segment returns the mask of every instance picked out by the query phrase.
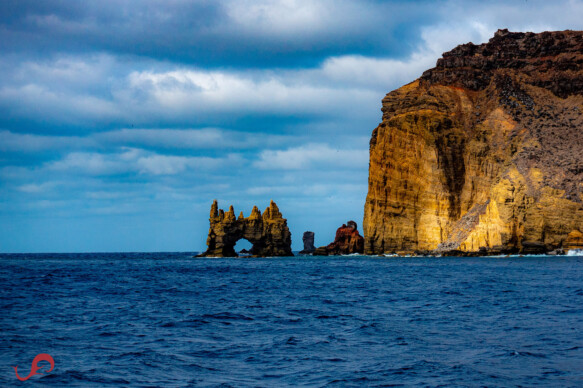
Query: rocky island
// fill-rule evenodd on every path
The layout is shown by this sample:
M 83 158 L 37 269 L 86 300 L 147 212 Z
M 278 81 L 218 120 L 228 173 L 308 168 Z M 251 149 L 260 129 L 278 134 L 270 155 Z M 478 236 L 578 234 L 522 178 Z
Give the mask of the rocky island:
M 316 248 L 312 255 L 317 256 L 341 255 L 356 254 L 362 254 L 364 250 L 364 238 L 359 234 L 356 222 L 353 221 L 349 221 L 337 229 L 334 241 L 326 246 Z
M 253 244 L 249 253 L 254 257 L 293 256 L 291 248 L 291 234 L 287 225 L 287 220 L 283 217 L 276 204 L 272 200 L 262 215 L 257 206 L 254 206 L 249 217 L 244 217 L 242 211 L 237 219 L 232 205 L 227 212 L 218 208 L 218 204 L 215 199 L 211 206 L 209 222 L 210 227 L 206 244 L 209 248 L 198 257 L 238 257 L 234 247 L 238 240 L 245 239 Z
M 417 80 L 387 94 L 382 103 L 383 119 L 371 136 L 368 190 L 364 218 L 364 254 L 398 253 L 463 254 L 537 253 L 583 248 L 583 31 L 569 31 L 534 33 L 515 33 L 500 29 L 489 42 L 481 45 L 464 44 L 444 54 L 433 69 L 428 70 Z
M 303 233 L 303 238 L 302 238 L 304 246 L 303 250 L 298 253 L 301 255 L 309 255 L 313 253 L 316 249 L 314 245 L 314 243 L 315 233 L 311 231 L 307 231 Z

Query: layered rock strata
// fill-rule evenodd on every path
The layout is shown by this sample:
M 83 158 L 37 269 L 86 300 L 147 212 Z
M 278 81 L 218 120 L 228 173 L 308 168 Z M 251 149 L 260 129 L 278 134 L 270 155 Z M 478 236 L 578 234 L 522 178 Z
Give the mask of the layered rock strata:
M 244 217 L 242 211 L 237 219 L 232 205 L 227 212 L 219 208 L 216 199 L 211 206 L 210 217 L 210 227 L 207 240 L 207 250 L 198 257 L 238 257 L 234 248 L 237 241 L 244 238 L 253 244 L 249 254 L 255 257 L 293 256 L 291 248 L 291 234 L 287 225 L 287 220 L 283 217 L 276 204 L 272 201 L 262 214 L 255 205 L 249 217 Z
M 342 255 L 360 253 L 361 255 L 364 251 L 364 238 L 358 233 L 356 221 L 348 221 L 347 224 L 343 224 L 340 228 L 337 229 L 334 241 L 326 246 L 319 247 L 314 251 L 313 255 L 321 256 L 334 255 Z
M 316 249 L 314 245 L 314 240 L 315 236 L 314 232 L 310 231 L 306 231 L 303 235 L 303 238 L 302 238 L 304 246 L 303 250 L 299 252 L 299 254 L 306 255 L 312 254 Z
M 390 93 L 383 100 L 383 120 L 373 132 L 370 144 L 369 184 L 364 217 L 365 254 L 426 252 L 539 253 L 553 250 L 581 248 L 583 241 L 583 39 L 583 31 L 571 31 L 535 33 L 513 33 L 500 29 L 489 42 L 481 45 L 464 44 L 443 55 L 436 67 L 425 72 L 421 78 Z

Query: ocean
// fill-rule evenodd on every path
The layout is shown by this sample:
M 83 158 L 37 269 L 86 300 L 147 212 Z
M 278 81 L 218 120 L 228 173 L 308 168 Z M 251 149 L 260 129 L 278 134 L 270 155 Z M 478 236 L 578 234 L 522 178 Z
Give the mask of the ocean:
M 225 259 L 193 258 L 193 253 L 90 253 L 86 254 L 0 254 L 0 387 L 20 386 L 251 387 L 312 386 L 316 387 L 373 386 L 526 386 L 583 387 L 583 257 L 434 258 L 338 257 L 310 257 Z M 34 356 L 43 352 L 54 358 L 54 369 L 49 373 L 33 376 L 23 384 L 17 380 L 13 366 L 18 366 L 19 376 L 28 376 Z

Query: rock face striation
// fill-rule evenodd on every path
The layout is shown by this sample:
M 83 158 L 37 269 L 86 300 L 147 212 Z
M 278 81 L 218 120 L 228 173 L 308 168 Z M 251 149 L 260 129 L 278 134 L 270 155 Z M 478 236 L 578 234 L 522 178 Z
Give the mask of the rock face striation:
M 571 31 L 535 33 L 514 33 L 500 29 L 489 42 L 481 45 L 464 44 L 444 54 L 435 67 L 425 72 L 421 78 L 386 95 L 382 105 L 383 120 L 373 132 L 370 145 L 369 186 L 365 205 L 364 228 L 366 254 L 432 252 L 537 253 L 560 249 L 578 249 L 583 243 L 583 31 Z
M 242 211 L 237 219 L 232 205 L 226 213 L 218 207 L 216 199 L 211 206 L 210 217 L 210 227 L 207 242 L 208 249 L 198 257 L 238 257 L 234 248 L 237 241 L 241 239 L 246 239 L 253 244 L 249 253 L 255 257 L 288 256 L 293 256 L 291 248 L 291 234 L 287 225 L 287 220 L 283 218 L 275 202 L 271 201 L 270 205 L 262 215 L 255 205 L 250 216 L 245 218 Z
M 314 245 L 314 239 L 315 235 L 314 232 L 310 231 L 305 231 L 307 232 L 304 232 L 302 240 L 303 240 L 304 248 L 303 250 L 298 253 L 304 255 L 311 254 L 317 249 Z
M 347 224 L 343 224 L 340 228 L 337 229 L 334 242 L 326 246 L 319 247 L 314 251 L 313 255 L 325 256 L 330 255 L 341 255 L 359 253 L 364 253 L 364 238 L 358 233 L 356 221 L 348 221 Z

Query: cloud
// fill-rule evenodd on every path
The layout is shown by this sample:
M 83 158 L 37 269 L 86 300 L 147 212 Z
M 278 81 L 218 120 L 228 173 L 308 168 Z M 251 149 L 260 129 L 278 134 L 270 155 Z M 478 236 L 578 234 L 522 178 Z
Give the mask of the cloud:
M 116 66 L 106 69 L 98 67 L 108 81 L 101 85 L 97 80 L 74 83 L 81 75 L 61 76 L 67 79 L 57 88 L 53 76 L 57 62 L 33 64 L 29 61 L 21 72 L 29 70 L 28 76 L 20 74 L 10 85 L 0 86 L 0 108 L 13 119 L 24 118 L 37 121 L 45 126 L 49 123 L 66 123 L 92 128 L 117 126 L 156 124 L 164 126 L 180 126 L 185 123 L 210 124 L 262 115 L 318 119 L 330 119 L 342 114 L 354 120 L 370 117 L 375 113 L 383 94 L 415 78 L 437 58 L 437 53 L 424 51 L 404 60 L 381 59 L 358 56 L 330 57 L 319 68 L 281 71 L 277 74 L 268 70 L 233 71 L 180 68 L 168 71 L 163 69 L 167 65 L 157 64 L 158 70 L 132 71 L 126 74 L 108 73 Z M 197 138 L 204 143 L 219 135 L 211 130 L 196 134 L 190 131 L 191 145 Z M 92 58 L 67 59 L 67 63 L 76 69 L 94 69 L 88 63 Z M 139 132 L 128 132 L 117 134 L 118 138 L 136 136 Z M 143 131 L 138 135 L 154 137 L 153 131 L 147 134 Z
M 191 150 L 201 152 L 208 150 L 243 150 L 303 143 L 311 138 L 307 135 L 283 135 L 264 133 L 250 133 L 217 128 L 183 129 L 155 128 L 125 128 L 117 130 L 103 132 L 89 133 L 84 136 L 51 136 L 26 133 L 14 133 L 10 131 L 0 130 L 0 151 L 27 153 L 34 153 L 46 151 L 59 151 L 96 149 L 101 150 L 115 147 L 138 148 L 149 148 L 155 150 L 165 150 L 171 152 L 181 152 L 181 150 Z
M 326 60 L 321 68 L 316 75 L 326 77 L 330 82 L 339 85 L 348 85 L 365 89 L 388 91 L 392 88 L 396 88 L 417 78 L 427 69 L 433 67 L 438 56 L 437 52 L 421 49 L 410 57 L 402 60 L 374 58 L 359 56 L 352 56 L 332 57 Z
M 224 157 L 213 158 L 209 157 L 188 157 L 161 155 L 156 153 L 139 149 L 126 148 L 121 152 L 116 153 L 74 152 L 70 153 L 60 160 L 49 162 L 43 168 L 48 171 L 74 173 L 90 175 L 114 175 L 132 173 L 155 175 L 175 175 L 188 170 L 204 172 L 231 165 L 241 164 L 245 161 L 237 154 L 229 154 Z
M 115 117 L 120 117 L 124 116 L 118 109 L 117 105 L 111 101 L 85 93 L 73 93 L 52 91 L 47 85 L 28 83 L 17 87 L 5 87 L 0 89 L 0 108 L 4 108 L 11 118 L 31 118 L 39 121 L 48 120 L 61 123 L 86 123 L 91 125 L 93 120 L 102 121 L 107 121 Z
M 214 128 L 192 129 L 143 129 L 139 128 L 135 129 L 124 129 L 106 132 L 93 135 L 94 138 L 103 143 L 108 144 L 121 144 L 125 145 L 132 144 L 162 148 L 180 148 L 195 149 L 220 147 L 229 140 L 226 132 L 220 129 Z
M 356 55 L 399 59 L 411 56 L 422 41 L 420 32 L 429 26 L 447 25 L 456 26 L 478 22 L 493 28 L 534 29 L 581 29 L 581 1 L 571 0 L 545 1 L 541 0 L 513 1 L 494 0 L 487 2 L 453 0 L 445 1 L 420 1 L 324 0 L 316 2 L 307 0 L 216 0 L 160 2 L 156 0 L 132 0 L 121 2 L 113 0 L 87 0 L 82 4 L 44 0 L 7 0 L 0 3 L 0 48 L 5 54 L 21 53 L 32 56 L 54 53 L 108 53 L 114 56 L 131 56 L 203 67 L 241 69 L 253 69 L 314 67 L 330 57 Z M 464 42 L 464 36 L 471 34 L 469 25 L 456 40 L 456 44 Z
M 57 182 L 46 182 L 38 184 L 33 183 L 27 184 L 22 185 L 17 188 L 19 190 L 26 193 L 44 193 L 58 186 L 60 184 Z
M 301 197 L 309 196 L 313 198 L 320 197 L 327 197 L 331 195 L 337 195 L 338 193 L 351 194 L 355 193 L 359 194 L 363 194 L 363 185 L 359 184 L 335 183 L 314 183 L 308 180 L 307 182 L 303 184 L 270 186 L 260 186 L 252 187 L 246 190 L 249 195 L 260 196 L 271 195 Z
M 20 134 L 4 130 L 0 132 L 0 150 L 5 151 L 21 151 L 30 152 L 46 150 L 57 150 L 69 148 L 88 146 L 92 140 L 76 136 L 49 136 L 29 134 Z
M 178 69 L 166 72 L 156 72 L 148 71 L 131 73 L 128 77 L 128 87 L 121 90 L 118 94 L 119 100 L 126 105 L 136 106 L 142 104 L 164 116 L 175 115 L 192 117 L 197 115 L 222 114 L 226 113 L 237 116 L 256 114 L 266 114 L 327 115 L 336 111 L 335 107 L 341 106 L 346 107 L 356 101 L 373 101 L 376 96 L 370 90 L 347 87 L 344 93 L 339 93 L 337 88 L 330 85 L 313 85 L 302 81 L 302 72 L 287 72 L 283 78 L 268 71 L 243 73 L 223 71 L 212 71 L 185 69 Z
M 4 20 L 0 48 L 6 52 L 30 52 L 63 51 L 80 53 L 92 51 L 156 58 L 184 63 L 197 63 L 204 66 L 255 67 L 294 67 L 300 64 L 314 65 L 333 53 L 348 54 L 360 52 L 366 55 L 377 55 L 381 53 L 394 53 L 406 46 L 397 45 L 392 32 L 398 27 L 405 31 L 408 39 L 414 38 L 413 32 L 421 20 L 431 19 L 434 12 L 426 6 L 428 2 L 411 2 L 404 8 L 398 1 L 380 2 L 366 0 L 354 1 L 263 0 L 257 1 L 224 0 L 187 2 L 177 1 L 160 3 L 156 0 L 129 1 L 89 0 L 81 4 L 57 3 L 46 0 L 8 0 L 0 3 L 0 16 Z M 402 23 L 399 17 L 416 15 L 416 19 L 409 18 L 408 23 Z
M 173 175 L 182 172 L 187 169 L 192 169 L 209 170 L 218 168 L 227 164 L 232 164 L 236 161 L 240 161 L 243 160 L 235 156 L 231 155 L 226 159 L 203 157 L 185 157 L 158 155 L 151 155 L 138 158 L 136 162 L 140 173 L 143 173 L 157 175 Z
M 205 125 L 256 115 L 311 117 L 330 117 L 342 111 L 352 112 L 355 117 L 361 116 L 368 106 L 373 106 L 379 98 L 379 92 L 370 90 L 371 80 L 361 86 L 353 81 L 342 84 L 338 79 L 338 73 L 328 77 L 325 72 L 333 72 L 334 68 L 329 65 L 325 71 L 309 69 L 283 72 L 279 74 L 266 70 L 252 70 L 241 72 L 180 67 L 166 71 L 167 64 L 157 63 L 153 64 L 154 69 L 135 71 L 130 71 L 127 64 L 120 63 L 120 68 L 99 68 L 102 77 L 91 81 L 75 82 L 81 75 L 59 76 L 67 78 L 61 82 L 53 77 L 59 59 L 32 64 L 29 59 L 13 78 L 10 73 L 3 76 L 7 81 L 0 85 L 0 109 L 7 124 L 19 118 L 40 123 L 45 127 L 50 123 L 66 124 L 88 128 L 109 128 L 116 123 L 120 126 L 151 124 L 155 123 L 162 126 L 172 126 L 195 123 Z M 92 58 L 79 57 L 74 60 L 68 57 L 67 63 L 75 63 L 75 68 L 95 68 L 88 63 Z M 12 67 L 20 69 L 20 63 L 15 62 Z M 136 67 L 145 65 L 137 62 Z
M 4 75 L 0 76 L 0 124 L 23 120 L 41 123 L 45 126 L 57 124 L 97 130 L 136 126 L 143 127 L 226 126 L 233 126 L 252 117 L 276 116 L 284 119 L 329 120 L 340 115 L 355 120 L 368 120 L 375 114 L 383 94 L 415 79 L 425 70 L 433 66 L 441 53 L 469 40 L 478 43 L 488 40 L 499 26 L 518 30 L 531 29 L 561 28 L 561 24 L 546 16 L 559 14 L 559 7 L 532 1 L 520 5 L 497 2 L 494 7 L 474 3 L 448 1 L 432 5 L 435 20 L 416 26 L 416 38 L 402 41 L 400 45 L 408 47 L 406 55 L 392 55 L 391 51 L 373 52 L 361 48 L 352 52 L 337 49 L 320 56 L 317 62 L 301 66 L 278 68 L 229 66 L 226 61 L 221 67 L 205 68 L 204 63 L 168 62 L 155 57 L 118 55 L 114 52 L 57 52 L 41 57 L 13 53 L 0 61 Z M 223 32 L 232 28 L 277 39 L 278 34 L 297 35 L 299 30 L 309 31 L 311 27 L 322 32 L 306 32 L 311 42 L 317 41 L 320 33 L 336 33 L 345 18 L 359 27 L 363 23 L 352 16 L 360 12 L 368 15 L 389 5 L 342 2 L 336 7 L 327 2 L 289 1 L 235 2 L 224 2 L 219 6 L 210 6 L 222 19 L 234 21 Z M 583 10 L 581 2 L 563 1 L 566 17 L 556 19 L 573 28 L 583 28 L 583 23 L 571 15 Z M 61 9 L 46 20 L 85 20 L 84 11 L 78 10 L 70 14 Z M 151 5 L 159 13 L 148 16 L 160 23 L 178 17 L 173 11 L 175 4 L 163 11 Z M 421 2 L 405 7 L 398 2 L 392 2 L 391 10 L 405 15 L 420 7 Z M 283 22 L 274 23 L 272 15 L 289 14 Z M 99 9 L 107 15 L 112 4 L 106 1 Z M 91 19 L 96 23 L 107 23 L 107 17 Z M 205 31 L 217 32 L 214 24 Z M 382 23 L 374 17 L 369 24 Z M 59 29 L 42 24 L 39 28 Z M 302 50 L 296 47 L 293 51 L 298 55 Z M 384 40 L 378 35 L 373 41 Z
M 308 34 L 327 29 L 327 23 L 322 23 L 322 19 L 329 15 L 334 7 L 328 7 L 333 4 L 325 1 L 318 2 L 297 0 L 267 1 L 262 0 L 256 1 L 231 1 L 226 9 L 227 14 L 234 23 L 243 29 L 249 31 L 255 31 L 261 34 L 268 32 L 277 35 L 288 36 L 301 30 L 304 34 Z M 341 1 L 336 5 L 342 7 Z
M 165 128 L 147 129 L 141 128 L 131 129 L 126 128 L 119 130 L 93 134 L 91 138 L 102 145 L 134 145 L 145 147 L 176 149 L 190 149 L 194 150 L 209 149 L 245 149 L 293 143 L 305 140 L 305 136 L 298 136 L 243 132 L 216 128 L 186 129 L 173 129 Z
M 517 31 L 533 30 L 583 29 L 583 2 L 574 0 L 479 1 L 271 0 L 168 1 L 148 0 L 63 2 L 46 0 L 7 0 L 0 2 L 0 192 L 1 225 L 21 225 L 19 234 L 10 230 L 0 240 L 4 249 L 41 249 L 38 236 L 52 233 L 50 250 L 101 248 L 104 240 L 110 249 L 202 249 L 207 230 L 208 207 L 214 197 L 250 208 L 272 196 L 283 209 L 296 238 L 305 229 L 315 230 L 318 236 L 332 235 L 339 222 L 361 217 L 367 186 L 368 141 L 372 130 L 381 119 L 381 100 L 386 93 L 410 82 L 434 65 L 439 55 L 464 42 L 485 43 L 499 27 Z M 127 233 L 128 217 L 141 228 L 135 235 Z M 89 236 L 97 236 L 95 245 L 87 245 Z M 154 244 L 163 231 L 165 244 Z M 183 242 L 175 243 L 179 230 Z M 116 248 L 109 242 L 118 237 Z M 191 237 L 200 234 L 200 242 Z
M 50 171 L 69 172 L 75 172 L 84 173 L 92 175 L 107 175 L 124 173 L 129 170 L 129 165 L 123 162 L 136 154 L 136 150 L 130 150 L 122 154 L 103 154 L 87 152 L 75 152 L 67 154 L 63 159 L 57 161 L 51 162 L 46 165 L 46 169 Z
M 255 167 L 268 170 L 274 169 L 293 170 L 299 170 L 312 168 L 316 165 L 326 165 L 330 168 L 350 168 L 354 166 L 362 166 L 366 164 L 368 160 L 368 149 L 357 149 L 353 150 L 345 149 L 336 149 L 332 148 L 327 144 L 308 144 L 308 145 L 282 150 L 265 150 L 261 152 L 260 159 L 254 163 Z
M 368 30 L 366 22 L 373 23 L 383 20 L 389 24 L 393 21 L 385 15 L 375 11 L 388 8 L 385 4 L 360 1 L 330 0 L 324 0 L 316 2 L 308 0 L 230 0 L 225 3 L 226 14 L 230 21 L 234 31 L 263 39 L 267 37 L 275 42 L 285 39 L 292 44 L 309 40 L 313 42 L 325 39 L 332 44 L 341 37 L 350 44 L 351 36 L 362 36 L 362 32 Z

